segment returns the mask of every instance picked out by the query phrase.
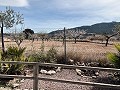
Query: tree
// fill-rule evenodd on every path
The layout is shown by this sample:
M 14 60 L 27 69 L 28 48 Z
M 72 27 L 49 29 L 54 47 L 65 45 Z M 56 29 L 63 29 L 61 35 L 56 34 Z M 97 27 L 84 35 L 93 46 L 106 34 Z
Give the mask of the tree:
M 3 34 L 4 34 L 3 31 L 5 26 L 6 28 L 7 29 L 19 24 L 23 24 L 23 21 L 22 14 L 18 13 L 20 12 L 15 12 L 14 10 L 9 7 L 8 8 L 7 6 L 5 11 L 1 11 L 0 14 L 0 24 L 1 32 L 2 46 L 2 51 L 4 52 L 5 51 L 4 42 L 4 37 Z
M 111 35 L 110 35 L 106 33 L 102 34 L 105 36 L 105 40 L 106 40 L 105 46 L 107 46 L 110 38 L 119 34 L 120 32 L 120 25 L 115 25 L 113 31 L 115 32 Z
M 25 39 L 27 39 L 33 35 L 34 33 L 34 31 L 30 29 L 26 29 L 22 32 L 25 34 Z
M 86 31 L 84 30 L 80 30 L 76 28 L 74 29 L 76 30 L 69 30 L 69 34 L 74 38 L 74 42 L 76 43 L 78 38 L 81 36 L 79 35 L 82 35 L 86 33 Z
M 38 37 L 42 40 L 43 44 L 46 39 L 48 42 L 49 37 L 47 33 L 40 33 L 39 32 Z
M 24 39 L 23 33 L 18 33 L 15 35 L 13 35 L 13 37 L 18 47 L 20 47 L 20 46 Z

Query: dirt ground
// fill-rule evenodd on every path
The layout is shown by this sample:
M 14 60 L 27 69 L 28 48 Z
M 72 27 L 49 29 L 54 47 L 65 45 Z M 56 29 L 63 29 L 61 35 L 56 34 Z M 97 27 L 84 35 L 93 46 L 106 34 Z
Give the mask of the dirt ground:
M 96 42 L 98 43 L 94 42 L 77 42 L 76 44 L 73 42 L 68 42 L 67 41 L 66 46 L 67 53 L 71 53 L 75 55 L 73 56 L 78 56 L 82 59 L 89 59 L 98 60 L 107 59 L 106 56 L 106 54 L 110 52 L 114 53 L 118 52 L 117 51 L 114 46 L 115 43 L 120 43 L 118 42 L 109 42 L 110 44 L 106 47 L 105 48 L 105 44 L 103 44 Z M 34 51 L 39 51 L 41 47 L 42 41 L 36 41 L 36 39 L 33 43 L 31 40 L 24 40 L 20 46 L 22 47 L 26 47 L 26 53 L 32 53 Z M 44 41 L 44 48 L 45 46 L 44 50 L 47 51 L 52 47 L 56 47 L 54 48 L 57 49 L 58 53 L 62 54 L 63 52 L 64 54 L 64 46 L 62 42 L 58 41 Z M 5 44 L 6 49 L 9 46 L 14 46 L 18 45 L 14 42 L 10 41 L 6 41 Z

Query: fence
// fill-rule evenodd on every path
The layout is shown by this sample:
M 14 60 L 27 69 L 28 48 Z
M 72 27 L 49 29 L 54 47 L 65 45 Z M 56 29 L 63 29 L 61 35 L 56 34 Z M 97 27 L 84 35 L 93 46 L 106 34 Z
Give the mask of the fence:
M 0 63 L 16 64 L 22 64 L 33 65 L 34 70 L 33 71 L 33 76 L 28 76 L 14 75 L 8 75 L 0 74 L 1 79 L 2 77 L 7 78 L 18 78 L 29 79 L 33 79 L 33 90 L 38 90 L 38 80 L 45 80 L 57 82 L 68 83 L 74 84 L 87 85 L 99 87 L 104 87 L 109 88 L 120 89 L 120 85 L 107 84 L 101 83 L 87 82 L 77 81 L 65 80 L 59 79 L 45 78 L 38 77 L 39 71 L 39 66 L 49 66 L 56 67 L 71 68 L 76 68 L 80 69 L 95 70 L 107 71 L 116 72 L 120 72 L 120 69 L 108 68 L 94 67 L 81 66 L 69 65 L 58 64 L 46 63 L 31 62 L 19 62 L 7 61 L 9 62 L 5 61 L 1 61 Z

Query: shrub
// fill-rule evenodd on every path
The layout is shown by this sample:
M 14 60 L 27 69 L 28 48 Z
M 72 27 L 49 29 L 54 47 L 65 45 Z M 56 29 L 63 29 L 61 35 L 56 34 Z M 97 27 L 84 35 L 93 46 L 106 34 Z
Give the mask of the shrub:
M 79 53 L 67 52 L 66 57 L 66 61 L 65 58 L 65 54 L 64 53 L 58 54 L 57 55 L 57 63 L 62 64 L 71 64 L 70 59 L 74 60 L 73 64 L 74 63 L 81 62 L 81 55 L 77 54 Z
M 44 53 L 43 52 L 39 52 L 35 53 L 35 52 L 31 54 L 28 56 L 28 61 L 31 62 L 41 62 L 41 63 L 45 62 L 46 57 Z
M 9 46 L 5 52 L 1 52 L 1 60 L 6 61 L 25 61 L 25 58 L 23 54 L 26 48 L 23 48 L 19 47 L 21 48 L 16 47 L 12 46 L 14 47 L 10 46 L 10 48 Z M 21 74 L 24 68 L 24 65 L 20 64 L 2 64 L 1 67 L 1 73 L 8 74 Z
M 32 52 L 28 57 L 28 61 L 31 62 L 41 62 L 41 63 L 45 62 L 46 56 L 44 50 L 45 46 L 44 48 L 44 43 L 42 43 L 40 49 L 40 51 L 36 52 Z
M 47 51 L 46 58 L 46 62 L 49 63 L 55 63 L 57 60 L 57 50 L 53 47 L 48 50 L 50 51 Z
M 55 63 L 57 60 L 56 56 L 57 58 L 57 50 L 53 47 L 49 49 L 45 54 L 44 49 L 44 47 L 42 46 L 40 51 L 39 52 L 35 52 L 29 55 L 28 57 L 28 61 L 32 62 L 36 62 L 47 63 Z
M 115 53 L 108 53 L 108 55 L 107 56 L 110 61 L 114 64 L 116 68 L 120 68 L 120 44 L 116 44 L 115 47 L 117 49 L 118 53 L 117 54 Z

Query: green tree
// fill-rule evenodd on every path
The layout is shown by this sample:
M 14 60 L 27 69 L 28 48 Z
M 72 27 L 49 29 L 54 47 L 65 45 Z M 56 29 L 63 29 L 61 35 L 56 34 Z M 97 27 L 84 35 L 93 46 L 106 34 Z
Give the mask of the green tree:
M 34 33 L 34 31 L 30 29 L 26 29 L 22 32 L 25 34 L 25 39 L 27 39 L 31 37 Z
M 1 32 L 2 46 L 2 51 L 4 52 L 5 51 L 4 48 L 5 50 L 4 43 L 4 35 L 3 37 L 4 32 L 2 31 L 4 31 L 4 27 L 6 27 L 6 29 L 7 29 L 19 24 L 23 24 L 23 19 L 22 14 L 21 14 L 18 12 L 16 12 L 12 9 L 10 7 L 6 7 L 6 10 L 5 11 L 1 11 L 0 14 L 0 24 Z

